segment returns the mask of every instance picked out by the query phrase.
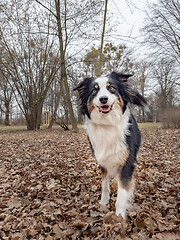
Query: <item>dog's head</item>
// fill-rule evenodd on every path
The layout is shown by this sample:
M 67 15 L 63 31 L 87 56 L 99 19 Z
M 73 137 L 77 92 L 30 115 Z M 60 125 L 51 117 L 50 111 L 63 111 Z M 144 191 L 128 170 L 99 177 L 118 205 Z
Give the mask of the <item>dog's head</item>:
M 127 83 L 128 78 L 132 76 L 131 74 L 125 74 L 113 72 L 107 76 L 103 76 L 96 78 L 87 78 L 82 81 L 74 90 L 79 90 L 79 95 L 81 102 L 81 113 L 88 116 L 90 119 L 95 113 L 97 117 L 97 113 L 104 117 L 105 115 L 109 115 L 115 111 L 120 111 L 122 115 L 126 110 L 128 103 L 135 104 L 139 106 L 143 106 L 146 104 L 146 100 L 136 91 L 129 87 Z

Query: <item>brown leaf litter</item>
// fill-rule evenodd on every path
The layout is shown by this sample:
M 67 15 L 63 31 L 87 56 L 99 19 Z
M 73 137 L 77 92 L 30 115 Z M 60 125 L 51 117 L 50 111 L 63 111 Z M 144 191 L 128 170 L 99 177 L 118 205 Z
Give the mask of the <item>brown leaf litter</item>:
M 84 130 L 74 133 L 70 131 L 54 130 L 45 130 L 33 132 L 29 131 L 25 131 L 13 133 L 0 133 L 0 239 L 4 240 L 9 239 L 13 240 L 36 239 L 40 240 L 63 239 L 69 239 L 73 240 L 78 239 L 88 240 L 95 239 L 106 239 L 144 240 L 148 239 L 159 240 L 173 240 L 180 239 L 179 218 L 179 181 L 180 131 L 168 129 L 148 129 L 142 131 L 143 139 L 138 162 L 136 176 L 136 188 L 131 208 L 128 212 L 127 221 L 124 221 L 121 216 L 115 216 L 116 187 L 112 187 L 111 199 L 109 204 L 104 208 L 99 205 L 101 189 L 101 174 L 98 166 L 92 155 Z

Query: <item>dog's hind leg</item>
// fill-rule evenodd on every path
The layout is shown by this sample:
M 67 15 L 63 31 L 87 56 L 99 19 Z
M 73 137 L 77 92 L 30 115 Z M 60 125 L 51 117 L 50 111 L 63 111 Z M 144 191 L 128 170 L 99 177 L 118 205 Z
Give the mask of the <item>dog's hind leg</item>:
M 102 167 L 101 166 L 102 176 L 102 191 L 100 204 L 103 205 L 104 205 L 108 204 L 110 197 L 110 177 L 109 177 L 106 169 Z

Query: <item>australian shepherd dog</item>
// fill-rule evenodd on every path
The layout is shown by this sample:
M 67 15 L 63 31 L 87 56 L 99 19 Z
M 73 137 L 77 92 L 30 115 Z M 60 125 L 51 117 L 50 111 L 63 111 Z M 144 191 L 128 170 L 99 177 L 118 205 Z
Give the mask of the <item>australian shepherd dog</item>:
M 85 117 L 85 127 L 92 150 L 93 153 L 102 170 L 102 191 L 100 203 L 101 205 L 105 205 L 109 202 L 110 196 L 110 179 L 116 177 L 118 184 L 116 207 L 116 215 L 121 214 L 124 219 L 126 218 L 126 211 L 129 201 L 133 194 L 134 185 L 133 176 L 134 169 L 137 161 L 137 155 L 139 148 L 141 139 L 141 135 L 136 122 L 130 110 L 130 105 L 133 104 L 140 106 L 146 105 L 146 100 L 136 91 L 131 88 L 127 82 L 128 78 L 133 75 L 113 72 L 106 76 L 87 78 L 82 81 L 74 90 L 78 90 L 81 103 L 81 112 Z

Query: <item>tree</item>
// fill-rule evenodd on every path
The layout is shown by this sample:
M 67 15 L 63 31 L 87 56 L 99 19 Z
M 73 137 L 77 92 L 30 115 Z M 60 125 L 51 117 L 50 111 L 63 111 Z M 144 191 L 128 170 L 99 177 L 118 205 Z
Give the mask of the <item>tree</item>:
M 50 0 L 48 5 L 46 1 L 40 1 L 36 0 L 37 4 L 38 3 L 52 15 L 56 22 L 56 28 L 59 44 L 59 48 L 61 63 L 60 61 L 61 71 L 61 85 L 64 86 L 65 94 L 71 119 L 71 122 L 73 130 L 77 130 L 77 123 L 75 118 L 71 100 L 70 91 L 70 87 L 68 82 L 67 67 L 68 57 L 67 55 L 68 49 L 71 53 L 72 49 L 70 44 L 74 44 L 76 42 L 77 49 L 82 50 L 80 43 L 85 38 L 87 42 L 88 36 L 87 31 L 91 26 L 91 31 L 88 32 L 94 33 L 93 32 L 90 22 L 94 21 L 94 30 L 96 26 L 95 17 L 101 10 L 101 1 L 91 1 L 89 0 L 77 2 L 73 1 L 68 1 L 68 5 L 66 0 L 62 1 L 58 0 Z M 53 114 L 53 118 L 51 122 L 51 126 L 56 113 L 63 91 L 62 87 L 61 87 L 59 93 L 57 100 L 56 106 Z
M 143 29 L 142 29 L 145 36 L 144 42 L 146 46 L 149 45 L 150 49 L 148 58 L 150 59 L 151 63 L 150 71 L 152 72 L 151 79 L 157 85 L 153 88 L 156 95 L 156 108 L 158 113 L 163 109 L 177 105 L 179 100 L 177 100 L 180 83 L 179 80 L 180 73 L 179 69 L 180 63 L 180 43 L 179 39 L 180 33 L 180 5 L 179 0 L 158 0 L 157 3 L 149 4 L 148 8 L 147 15 Z
M 178 76 L 177 75 L 174 63 L 174 60 L 170 59 L 162 59 L 158 62 L 157 62 L 151 66 L 152 70 L 152 77 L 156 80 L 157 84 L 156 90 L 155 90 L 157 97 L 158 95 L 159 109 L 164 109 L 171 106 L 175 105 L 175 101 L 174 103 L 176 93 L 175 90 L 175 88 Z
M 60 60 L 61 70 L 61 79 L 64 83 L 66 98 L 69 109 L 71 120 L 72 128 L 75 132 L 77 129 L 77 122 L 75 117 L 74 114 L 71 101 L 69 88 L 67 78 L 66 66 L 65 57 L 65 51 L 63 39 L 63 34 L 61 18 L 61 14 L 60 9 L 61 9 L 60 0 L 55 0 L 56 16 L 58 32 L 59 43 L 60 49 L 60 56 L 61 62 Z M 64 1 L 65 7 L 65 29 L 66 27 L 66 9 L 67 5 L 66 4 L 66 0 Z M 67 40 L 67 35 L 66 37 L 66 42 Z M 67 29 L 64 30 L 67 32 Z
M 9 84 L 7 78 L 6 80 L 6 76 L 2 74 L 1 69 L 0 70 L 1 74 L 0 75 L 0 100 L 1 102 L 0 109 L 5 115 L 5 123 L 4 121 L 5 126 L 9 126 L 10 124 L 10 107 L 12 102 L 13 90 Z
M 92 47 L 90 51 L 87 51 L 85 57 L 83 61 L 87 67 L 87 70 L 84 71 L 86 71 L 86 75 L 90 74 L 92 76 L 97 76 L 99 71 L 99 60 L 100 52 L 100 48 L 98 48 Z M 102 57 L 102 63 L 101 68 L 102 70 L 102 65 L 103 67 L 105 61 L 105 57 L 103 53 L 102 54 L 101 59 Z
M 8 81 L 8 76 L 4 73 L 3 68 L 3 67 L 0 63 L 0 99 L 1 103 L 0 106 L 0 110 L 5 116 L 5 120 L 4 124 L 7 126 L 10 125 L 10 108 L 12 101 L 13 94 L 13 90 Z M 2 59 L 4 52 L 4 50 L 1 45 L 1 37 L 0 39 L 0 49 L 1 53 L 0 60 L 1 58 Z M 1 60 L 0 61 L 1 63 Z
M 48 26 L 46 34 L 38 18 L 39 12 L 32 11 L 32 6 L 25 2 L 11 0 L 3 9 L 4 18 L 6 18 L 6 26 L 4 30 L 0 30 L 2 45 L 6 54 L 0 59 L 0 63 L 3 68 L 1 69 L 7 78 L 9 83 L 13 87 L 15 96 L 19 106 L 25 116 L 28 130 L 34 130 L 40 128 L 42 114 L 43 104 L 50 86 L 59 68 L 59 60 L 58 53 L 55 52 L 53 39 L 49 33 L 50 29 Z M 49 19 L 47 16 L 46 23 L 49 27 Z
M 106 43 L 103 49 L 102 56 L 102 66 L 101 70 L 103 74 L 106 74 L 114 70 L 123 72 L 127 72 L 132 71 L 133 64 L 131 60 L 131 50 L 126 47 L 126 45 L 122 44 L 116 46 L 111 43 Z M 90 51 L 87 51 L 85 57 L 83 61 L 87 68 L 86 73 L 87 71 L 89 75 L 94 76 L 98 76 L 99 58 L 101 49 L 99 48 L 92 47 Z
M 148 82 L 149 78 L 148 80 L 149 65 L 151 65 L 144 60 L 143 61 L 137 62 L 134 63 L 133 67 L 134 75 L 132 79 L 131 84 L 133 85 L 135 89 L 138 89 L 142 96 L 145 97 L 145 92 L 148 90 L 146 89 L 151 90 L 147 87 L 149 87 Z M 145 116 L 145 112 L 144 108 L 138 108 L 139 113 L 138 116 L 138 121 L 141 122 L 145 122 L 146 120 Z
M 103 49 L 104 40 L 105 30 L 106 22 L 107 8 L 108 0 L 105 0 L 105 8 L 104 13 L 103 28 L 101 38 L 100 54 L 99 59 L 99 64 L 98 69 L 97 76 L 100 76 L 102 72 L 102 65 L 103 51 L 102 53 Z
M 156 54 L 156 56 L 162 55 L 161 57 L 167 56 L 172 58 L 173 57 L 176 63 L 180 64 L 180 43 L 179 39 L 180 33 L 180 5 L 179 0 L 158 0 L 158 2 L 150 5 L 148 7 L 147 17 L 146 20 L 145 25 L 143 28 L 144 33 L 146 34 L 145 41 L 145 42 L 150 44 L 154 49 Z M 151 51 L 152 53 L 152 48 Z

